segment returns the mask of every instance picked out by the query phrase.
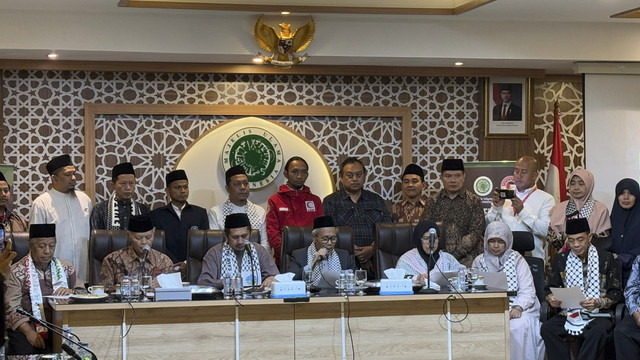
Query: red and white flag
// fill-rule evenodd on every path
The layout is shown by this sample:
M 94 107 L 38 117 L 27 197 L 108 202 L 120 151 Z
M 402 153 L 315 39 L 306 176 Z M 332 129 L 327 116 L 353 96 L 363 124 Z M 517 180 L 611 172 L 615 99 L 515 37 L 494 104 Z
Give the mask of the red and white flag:
M 562 131 L 559 119 L 559 106 L 556 101 L 554 109 L 554 123 L 553 144 L 551 157 L 546 181 L 545 190 L 553 196 L 556 203 L 567 200 L 566 181 L 566 177 L 564 165 L 564 160 L 562 144 Z

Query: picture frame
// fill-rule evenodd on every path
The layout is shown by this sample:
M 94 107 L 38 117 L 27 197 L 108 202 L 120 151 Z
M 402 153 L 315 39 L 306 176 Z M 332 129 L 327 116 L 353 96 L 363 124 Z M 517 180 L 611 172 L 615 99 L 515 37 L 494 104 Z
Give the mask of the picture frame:
M 527 78 L 488 78 L 485 82 L 485 109 L 486 113 L 485 120 L 485 137 L 492 138 L 503 138 L 528 137 L 530 130 L 530 99 L 531 81 Z

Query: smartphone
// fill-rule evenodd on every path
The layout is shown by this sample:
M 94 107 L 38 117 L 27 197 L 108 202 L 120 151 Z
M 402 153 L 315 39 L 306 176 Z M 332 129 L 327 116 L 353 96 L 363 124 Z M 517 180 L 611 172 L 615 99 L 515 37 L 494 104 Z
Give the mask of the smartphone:
M 515 197 L 515 195 L 514 190 L 506 189 L 500 189 L 498 190 L 499 198 L 504 199 L 511 199 Z
M 4 251 L 5 245 L 6 247 L 5 231 L 4 226 L 0 225 L 0 252 Z

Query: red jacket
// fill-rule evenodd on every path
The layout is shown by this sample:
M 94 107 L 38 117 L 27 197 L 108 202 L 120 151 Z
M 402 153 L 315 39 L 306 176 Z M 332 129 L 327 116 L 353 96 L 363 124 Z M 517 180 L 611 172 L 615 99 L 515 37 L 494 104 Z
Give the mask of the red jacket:
M 268 240 L 270 245 L 274 250 L 275 261 L 278 267 L 280 263 L 281 247 L 281 231 L 283 227 L 287 225 L 298 226 L 313 226 L 313 222 L 315 218 L 323 215 L 322 203 L 320 198 L 310 192 L 310 188 L 305 186 L 300 190 L 293 190 L 288 185 L 284 184 L 279 187 L 279 192 L 270 197 L 268 201 L 268 208 L 266 216 L 266 224 Z

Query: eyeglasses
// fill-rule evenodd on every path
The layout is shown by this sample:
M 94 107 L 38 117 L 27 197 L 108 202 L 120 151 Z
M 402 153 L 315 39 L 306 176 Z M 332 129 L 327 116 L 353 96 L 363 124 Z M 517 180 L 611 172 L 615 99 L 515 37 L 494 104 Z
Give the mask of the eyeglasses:
M 323 243 L 327 244 L 332 242 L 336 242 L 338 238 L 336 237 L 338 236 L 329 236 L 327 237 L 323 237 L 320 239 L 322 243 Z

